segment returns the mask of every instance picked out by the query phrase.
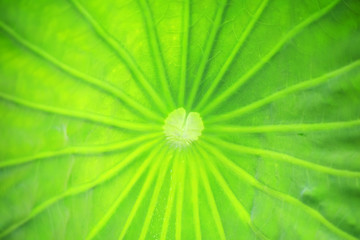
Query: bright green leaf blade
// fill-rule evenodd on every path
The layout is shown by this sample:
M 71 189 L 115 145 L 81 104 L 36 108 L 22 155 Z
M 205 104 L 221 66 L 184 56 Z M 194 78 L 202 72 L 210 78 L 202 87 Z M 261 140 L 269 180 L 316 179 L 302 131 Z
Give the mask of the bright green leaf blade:
M 289 0 L 133 0 L 70 0 L 52 1 L 0 0 L 0 239 L 215 239 L 360 239 L 360 2 L 356 0 L 321 0 L 317 1 Z

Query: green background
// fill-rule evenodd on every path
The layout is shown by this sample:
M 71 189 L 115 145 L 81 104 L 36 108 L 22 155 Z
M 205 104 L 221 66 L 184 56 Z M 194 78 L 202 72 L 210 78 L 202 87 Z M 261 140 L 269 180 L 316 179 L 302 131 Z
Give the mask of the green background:
M 355 0 L 90 0 L 0 0 L 0 239 L 7 239 L 307 239 L 360 239 L 360 2 Z M 167 143 L 162 127 L 168 114 L 181 106 L 189 112 L 198 112 L 204 121 L 204 130 L 199 139 L 186 148 L 177 149 Z

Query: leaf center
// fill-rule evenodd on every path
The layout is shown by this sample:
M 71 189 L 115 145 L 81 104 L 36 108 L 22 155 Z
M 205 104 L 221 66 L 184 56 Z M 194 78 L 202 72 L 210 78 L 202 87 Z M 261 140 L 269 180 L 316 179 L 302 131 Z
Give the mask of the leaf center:
M 185 108 L 178 108 L 170 113 L 166 119 L 163 128 L 166 138 L 171 145 L 177 148 L 181 148 L 189 146 L 192 142 L 197 140 L 201 134 L 204 128 L 203 122 L 200 114 L 195 112 L 190 112 L 187 116 Z

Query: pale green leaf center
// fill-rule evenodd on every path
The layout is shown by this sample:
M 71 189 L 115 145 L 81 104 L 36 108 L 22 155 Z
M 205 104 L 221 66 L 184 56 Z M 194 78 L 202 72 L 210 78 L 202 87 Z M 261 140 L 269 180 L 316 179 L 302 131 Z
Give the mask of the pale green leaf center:
M 186 116 L 186 110 L 183 108 L 178 108 L 169 114 L 167 118 L 165 119 L 165 123 L 163 127 L 166 138 L 171 145 L 177 148 L 181 148 L 184 147 L 189 146 L 192 142 L 197 140 L 201 134 L 204 128 L 203 122 L 199 113 L 191 112 Z

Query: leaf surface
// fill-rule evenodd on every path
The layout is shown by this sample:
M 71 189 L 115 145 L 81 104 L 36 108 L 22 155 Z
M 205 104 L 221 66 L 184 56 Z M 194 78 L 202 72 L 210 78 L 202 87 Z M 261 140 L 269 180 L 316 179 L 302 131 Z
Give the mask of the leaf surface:
M 182 0 L 119 0 L 17 1 L 0 0 L 0 239 L 7 239 L 312 239 L 360 239 L 360 2 L 356 0 L 321 0 L 317 1 L 283 0 Z M 195 120 L 186 123 L 186 131 L 196 131 L 190 141 L 182 139 L 183 121 L 168 129 L 178 142 L 190 142 L 184 147 L 169 143 L 164 127 L 167 117 L 176 109 L 182 109 L 182 120 L 188 112 Z

